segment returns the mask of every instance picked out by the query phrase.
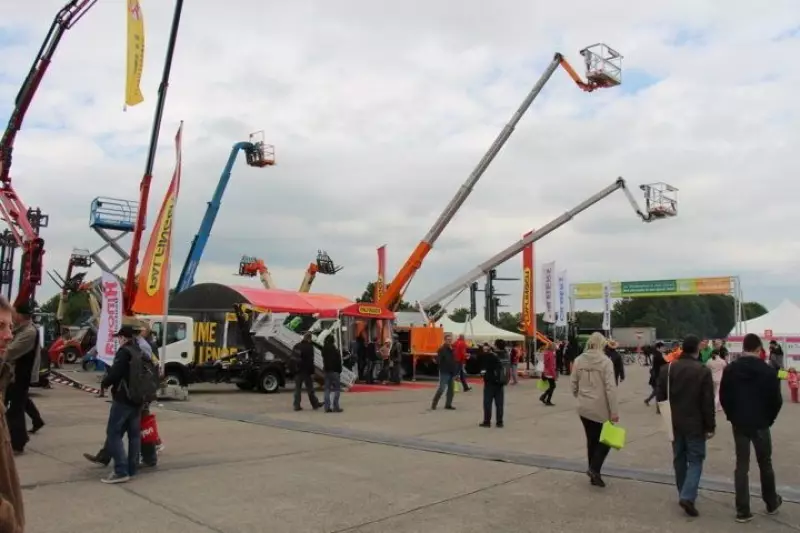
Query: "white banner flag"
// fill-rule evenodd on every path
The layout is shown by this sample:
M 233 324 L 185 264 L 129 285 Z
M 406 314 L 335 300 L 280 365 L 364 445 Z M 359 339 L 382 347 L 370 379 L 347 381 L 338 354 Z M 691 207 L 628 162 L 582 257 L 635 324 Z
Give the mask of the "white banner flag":
M 96 348 L 99 359 L 108 365 L 112 364 L 120 342 L 116 336 L 121 326 L 122 318 L 122 287 L 120 281 L 113 273 L 103 272 L 101 281 L 102 285 L 102 305 L 97 336 Z
M 605 282 L 603 286 L 603 306 L 604 304 L 603 314 L 602 329 L 606 331 L 606 332 L 610 332 L 611 328 L 611 286 L 609 282 Z
M 557 279 L 557 300 L 558 310 L 557 314 L 556 325 L 562 327 L 567 325 L 567 280 L 566 282 L 567 273 L 566 269 L 559 272 Z
M 556 317 L 554 301 L 554 276 L 555 262 L 550 262 L 542 265 L 543 273 L 542 277 L 544 286 L 545 308 L 543 320 L 548 323 L 553 323 L 556 321 Z

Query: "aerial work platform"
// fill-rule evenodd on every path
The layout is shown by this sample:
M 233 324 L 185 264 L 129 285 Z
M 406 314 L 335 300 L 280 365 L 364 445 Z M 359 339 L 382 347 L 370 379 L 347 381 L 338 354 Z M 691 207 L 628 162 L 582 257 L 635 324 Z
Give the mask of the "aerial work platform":
M 129 260 L 129 253 L 119 245 L 119 241 L 128 234 L 134 231 L 137 217 L 139 204 L 135 201 L 126 200 L 103 197 L 97 197 L 91 202 L 90 213 L 90 226 L 106 243 L 91 254 L 91 258 L 104 270 L 108 272 L 114 272 Z M 111 267 L 101 258 L 99 254 L 109 248 L 116 252 L 119 258 L 118 262 Z

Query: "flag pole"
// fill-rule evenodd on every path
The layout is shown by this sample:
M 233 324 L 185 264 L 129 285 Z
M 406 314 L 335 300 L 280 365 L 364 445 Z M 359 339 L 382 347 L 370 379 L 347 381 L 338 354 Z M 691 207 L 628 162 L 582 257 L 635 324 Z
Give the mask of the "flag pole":
M 146 166 L 140 185 L 140 196 L 137 219 L 132 242 L 124 294 L 125 315 L 132 315 L 133 301 L 135 297 L 135 282 L 138 265 L 138 258 L 142 236 L 146 222 L 147 206 L 154 163 L 167 92 L 182 10 L 184 0 L 176 0 L 164 67 L 157 101 Z

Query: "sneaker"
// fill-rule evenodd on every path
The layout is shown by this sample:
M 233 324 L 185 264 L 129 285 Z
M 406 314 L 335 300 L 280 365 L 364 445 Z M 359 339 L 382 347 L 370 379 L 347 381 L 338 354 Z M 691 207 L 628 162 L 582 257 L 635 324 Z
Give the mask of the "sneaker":
M 548 401 L 544 403 L 546 404 L 545 405 L 550 407 L 554 407 L 556 405 L 549 401 Z
M 109 461 L 104 461 L 97 457 L 97 456 L 87 453 L 83 453 L 83 457 L 89 461 L 90 462 L 97 465 L 107 466 L 111 462 Z
M 157 454 L 161 454 L 165 450 L 165 446 L 162 442 L 161 444 L 156 445 L 156 450 Z
M 327 413 L 330 413 L 334 411 L 330 408 L 327 408 L 327 407 L 323 410 Z
M 334 407 L 333 410 L 334 413 L 342 413 L 343 411 L 343 409 L 339 407 Z
M 606 485 L 600 474 L 590 471 L 589 473 L 590 481 L 591 485 L 601 488 L 605 488 Z
M 39 430 L 43 428 L 45 424 L 43 420 L 38 423 L 34 423 L 31 430 L 29 430 L 30 435 L 31 434 L 36 434 Z
M 501 421 L 499 422 L 497 422 L 496 425 L 497 428 L 502 428 L 504 427 L 504 423 Z
M 451 405 L 452 406 L 445 406 L 445 409 L 448 410 L 456 410 L 456 408 L 455 407 Z
M 777 496 L 777 500 L 775 506 L 767 506 L 766 513 L 769 515 L 774 515 L 778 513 L 781 506 L 783 502 L 783 500 L 781 496 Z
M 491 422 L 486 421 L 479 423 L 479 427 L 487 428 L 491 427 Z
M 748 523 L 753 520 L 754 517 L 752 513 L 748 512 L 746 513 L 737 513 L 735 521 L 738 523 Z
M 130 476 L 126 475 L 121 476 L 113 472 L 106 477 L 101 479 L 101 482 L 107 484 L 116 484 L 128 482 L 130 480 Z
M 294 409 L 294 411 L 301 411 L 304 409 L 300 406 L 295 406 Z
M 699 513 L 696 508 L 694 502 L 686 500 L 680 500 L 679 503 L 680 506 L 688 516 L 693 517 L 698 517 Z

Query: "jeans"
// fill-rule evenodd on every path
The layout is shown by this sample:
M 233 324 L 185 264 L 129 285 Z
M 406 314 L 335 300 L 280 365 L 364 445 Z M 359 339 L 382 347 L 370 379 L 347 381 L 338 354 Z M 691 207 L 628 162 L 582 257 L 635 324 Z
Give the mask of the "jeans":
M 546 403 L 551 403 L 552 398 L 554 391 L 556 387 L 556 380 L 553 378 L 542 378 L 547 381 L 549 386 L 547 390 L 540 396 L 540 400 Z
M 503 424 L 504 408 L 504 394 L 505 386 L 491 383 L 484 383 L 483 400 L 484 417 L 483 419 L 485 423 L 490 423 L 492 418 L 492 402 L 495 406 L 496 416 L 496 423 Z
M 439 376 L 439 384 L 432 401 L 432 408 L 435 410 L 441 397 L 444 393 L 446 388 L 446 407 L 451 407 L 454 395 L 454 374 L 440 371 Z
M 608 446 L 599 442 L 603 424 L 583 417 L 580 417 L 584 427 L 587 444 L 587 452 L 588 466 L 590 471 L 600 475 L 605 460 L 610 450 Z
M 324 408 L 327 410 L 331 409 L 331 392 L 333 392 L 333 404 L 332 406 L 334 410 L 339 410 L 340 388 L 340 373 L 336 372 L 326 372 L 324 379 Z
M 511 367 L 511 376 L 510 376 L 512 385 L 513 384 L 517 384 L 518 382 L 518 364 L 515 363 L 510 365 Z
M 301 406 L 301 397 L 303 385 L 305 385 L 310 403 L 313 408 L 319 408 L 320 403 L 315 394 L 313 381 L 311 375 L 312 374 L 296 373 L 295 376 L 294 403 L 294 408 L 298 410 Z
M 771 434 L 769 429 L 747 430 L 733 426 L 736 457 L 735 479 L 736 505 L 737 513 L 749 515 L 750 509 L 749 477 L 750 457 L 750 450 L 751 442 L 755 451 L 756 459 L 759 467 L 762 499 L 770 510 L 777 505 L 778 499 L 774 470 L 772 464 L 772 449 Z
M 114 400 L 111 405 L 107 426 L 106 445 L 107 450 L 114 463 L 114 472 L 119 476 L 132 476 L 136 474 L 141 447 L 141 407 L 136 407 Z M 128 446 L 128 452 L 126 457 L 123 441 L 123 436 L 127 432 Z
M 673 444 L 674 459 L 673 463 L 677 488 L 679 493 L 679 499 L 684 501 L 695 502 L 698 494 L 699 483 L 702 475 L 703 465 L 706 454 L 706 439 L 702 437 L 691 437 L 675 434 Z
M 458 363 L 458 378 L 462 385 L 464 391 L 468 391 L 471 388 L 468 383 L 465 368 L 465 363 Z

